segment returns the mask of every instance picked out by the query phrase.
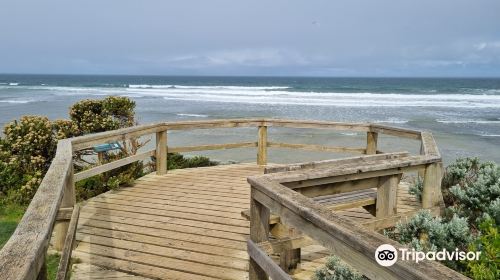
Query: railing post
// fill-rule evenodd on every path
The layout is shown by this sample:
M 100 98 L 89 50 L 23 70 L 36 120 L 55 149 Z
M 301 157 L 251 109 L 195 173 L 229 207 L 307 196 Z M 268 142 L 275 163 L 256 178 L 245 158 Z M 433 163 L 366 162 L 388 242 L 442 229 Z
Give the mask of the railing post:
M 251 192 L 250 215 L 250 239 L 256 244 L 264 241 L 268 241 L 269 233 L 269 223 L 270 213 L 269 209 L 253 198 L 254 189 L 252 187 Z M 249 280 L 267 280 L 269 279 L 264 270 L 250 257 L 249 264 Z
M 379 178 L 379 184 L 377 188 L 376 211 L 376 217 L 381 218 L 388 217 L 397 214 L 397 192 L 398 186 L 400 179 L 400 174 L 395 175 L 384 176 Z
M 367 139 L 366 154 L 368 155 L 373 154 L 377 154 L 377 149 L 378 133 L 376 132 L 367 132 Z
M 165 130 L 156 133 L 156 169 L 157 175 L 162 175 L 167 173 L 167 152 L 168 154 L 167 145 L 167 130 Z
M 441 167 L 440 163 L 434 163 L 428 164 L 425 168 L 423 181 L 422 200 L 422 208 L 429 208 L 439 206 L 442 197 L 441 190 L 441 175 L 442 177 Z
M 267 126 L 259 126 L 258 131 L 258 143 L 257 164 L 259 165 L 266 165 L 267 163 Z
M 59 208 L 73 208 L 76 202 L 75 191 L 75 186 L 73 176 L 74 172 L 73 167 L 73 161 L 70 165 L 70 170 L 68 173 L 66 180 L 66 184 L 65 184 L 63 197 Z M 63 220 L 61 221 L 56 221 L 54 228 L 54 239 L 53 245 L 55 250 L 60 251 L 63 249 L 68 229 L 70 221 L 68 220 Z

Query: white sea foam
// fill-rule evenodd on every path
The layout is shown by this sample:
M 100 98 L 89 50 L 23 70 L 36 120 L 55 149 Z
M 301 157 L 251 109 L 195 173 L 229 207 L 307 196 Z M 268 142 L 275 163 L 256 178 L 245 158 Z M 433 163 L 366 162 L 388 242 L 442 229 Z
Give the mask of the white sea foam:
M 8 84 L 11 86 L 17 86 L 20 84 L 18 83 L 12 82 Z
M 253 91 L 260 90 L 273 90 L 288 89 L 291 87 L 281 86 L 195 86 L 173 85 L 160 85 L 138 84 L 139 85 L 130 84 L 127 88 L 152 89 L 180 89 L 203 90 L 249 90 Z
M 155 85 L 141 84 L 133 85 L 135 84 L 131 84 L 127 86 L 130 88 L 146 88 L 144 89 L 151 88 L 160 88 L 158 89 L 165 88 L 170 88 L 174 86 L 170 85 Z
M 130 92 L 136 94 L 161 97 L 172 100 L 226 102 L 257 104 L 311 105 L 322 106 L 355 107 L 423 107 L 490 108 L 500 108 L 500 95 L 456 94 L 399 94 L 393 93 L 386 94 L 365 92 L 361 93 L 335 92 L 317 92 L 291 91 L 286 87 L 256 87 L 234 86 L 180 86 L 174 85 L 152 86 L 147 87 L 126 88 Z
M 459 108 L 500 108 L 500 95 L 488 94 L 409 94 L 389 93 L 385 94 L 365 92 L 358 93 L 342 92 L 320 92 L 292 91 L 289 87 L 271 86 L 191 86 L 169 85 L 130 85 L 127 87 L 103 88 L 47 86 L 18 86 L 22 88 L 37 90 L 43 90 L 50 94 L 63 96 L 72 95 L 86 95 L 90 96 L 101 95 L 119 95 L 137 98 L 145 96 L 163 98 L 169 100 L 176 100 L 210 102 L 226 102 L 252 104 L 329 106 L 340 107 L 434 107 Z M 402 123 L 406 120 L 382 120 L 382 122 Z
M 467 124 L 471 123 L 476 124 L 500 124 L 500 120 L 496 121 L 484 120 L 439 120 L 435 120 L 440 123 L 451 124 Z
M 481 135 L 479 136 L 486 137 L 500 137 L 500 134 L 487 134 L 483 135 Z
M 0 100 L 0 103 L 18 104 L 25 104 L 27 103 L 34 102 L 34 100 Z
M 207 116 L 209 115 L 197 114 L 190 114 L 184 113 L 180 113 L 178 114 L 177 115 L 177 116 L 190 117 L 205 118 L 209 117 Z
M 391 118 L 387 120 L 376 120 L 372 122 L 377 123 L 387 123 L 400 124 L 404 124 L 409 122 L 408 120 L 404 120 L 395 118 Z
M 344 107 L 421 107 L 476 108 L 500 108 L 500 96 L 486 96 L 449 94 L 433 95 L 378 94 L 370 93 L 326 93 L 304 92 L 274 91 L 260 91 L 222 90 L 213 92 L 197 90 L 176 90 L 148 92 L 141 92 L 144 94 L 162 96 L 167 99 L 194 101 L 234 102 L 238 103 L 271 104 L 300 105 L 333 106 Z
M 354 132 L 342 132 L 339 134 L 343 135 L 348 136 L 357 136 L 358 134 Z
M 143 95 L 135 94 L 121 94 L 123 95 L 119 95 L 123 97 L 135 98 L 139 98 L 144 97 Z

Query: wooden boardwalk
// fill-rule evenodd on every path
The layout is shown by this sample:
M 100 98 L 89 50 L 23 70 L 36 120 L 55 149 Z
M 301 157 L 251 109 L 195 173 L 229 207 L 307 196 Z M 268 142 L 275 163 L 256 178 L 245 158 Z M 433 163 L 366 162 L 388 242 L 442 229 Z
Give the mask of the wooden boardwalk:
M 245 179 L 249 176 L 263 173 L 263 168 L 253 164 L 236 164 L 210 167 L 169 171 L 166 175 L 158 175 L 150 174 L 137 180 L 133 186 L 105 193 L 89 200 L 82 208 L 76 237 L 77 244 L 72 257 L 79 259 L 79 263 L 73 266 L 72 279 L 248 279 L 248 257 L 245 244 L 249 234 L 249 222 L 241 216 L 241 211 L 249 209 L 250 187 Z M 321 246 L 313 245 L 302 249 L 302 259 L 301 270 L 294 278 L 308 279 L 316 268 L 322 264 L 328 254 Z M 407 186 L 401 184 L 398 190 L 398 209 L 411 211 L 421 206 L 407 193 Z M 359 208 L 340 212 L 353 220 L 365 221 L 374 218 L 363 209 Z

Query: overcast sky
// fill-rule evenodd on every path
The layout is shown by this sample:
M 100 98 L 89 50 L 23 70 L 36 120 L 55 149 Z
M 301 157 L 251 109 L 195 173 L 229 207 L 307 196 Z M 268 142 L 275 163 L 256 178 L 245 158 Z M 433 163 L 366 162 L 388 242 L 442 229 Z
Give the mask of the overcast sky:
M 172 1 L 160 0 L 97 0 L 74 1 L 30 0 L 0 0 L 0 73 L 133 74 L 180 75 L 262 75 L 345 76 L 500 76 L 500 0 L 379 0 L 313 1 L 187 0 Z

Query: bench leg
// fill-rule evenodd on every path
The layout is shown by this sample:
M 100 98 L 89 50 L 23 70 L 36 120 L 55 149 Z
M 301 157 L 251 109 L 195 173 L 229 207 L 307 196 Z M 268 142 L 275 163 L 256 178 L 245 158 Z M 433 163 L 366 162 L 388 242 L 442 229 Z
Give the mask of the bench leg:
M 287 250 L 281 253 L 280 256 L 280 267 L 286 272 L 290 274 L 293 274 L 294 272 L 298 267 L 301 261 L 301 248 L 296 248 L 298 249 Z
M 300 247 L 295 249 L 285 250 L 280 253 L 280 267 L 286 272 L 292 275 L 298 267 L 301 261 L 301 251 Z M 275 237 L 280 238 L 288 237 L 291 238 L 300 237 L 302 233 L 295 229 L 282 224 L 277 224 L 279 228 L 275 227 L 273 232 Z
M 386 176 L 380 178 L 379 184 L 377 189 L 376 210 L 376 217 L 378 218 L 390 216 L 397 214 L 397 190 L 400 178 L 399 174 L 394 175 Z

